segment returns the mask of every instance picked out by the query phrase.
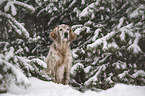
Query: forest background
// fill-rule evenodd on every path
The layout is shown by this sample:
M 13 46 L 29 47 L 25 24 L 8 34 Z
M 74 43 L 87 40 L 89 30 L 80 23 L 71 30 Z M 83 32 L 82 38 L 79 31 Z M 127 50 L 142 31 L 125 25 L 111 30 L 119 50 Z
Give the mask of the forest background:
M 72 54 L 73 58 L 73 66 L 71 72 L 71 80 L 69 85 L 81 91 L 89 89 L 97 91 L 97 89 L 107 89 L 114 86 L 114 84 L 119 83 L 131 84 L 136 85 L 145 86 L 145 19 L 145 0 L 18 0 L 1 0 L 0 3 L 0 92 L 7 91 L 11 82 L 15 82 L 16 85 L 26 88 L 29 86 L 28 77 L 35 77 L 44 80 L 51 81 L 51 78 L 43 71 L 46 66 L 44 60 L 48 52 L 49 48 L 53 41 L 50 39 L 49 35 L 55 26 L 62 24 L 66 24 L 70 26 L 77 36 L 76 40 L 71 43 Z

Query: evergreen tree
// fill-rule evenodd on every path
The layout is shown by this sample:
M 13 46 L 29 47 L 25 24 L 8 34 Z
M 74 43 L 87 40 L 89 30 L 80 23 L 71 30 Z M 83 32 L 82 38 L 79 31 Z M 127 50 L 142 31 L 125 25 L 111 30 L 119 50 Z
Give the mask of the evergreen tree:
M 31 12 L 31 14 L 35 12 L 35 9 L 31 6 L 25 3 L 13 0 L 1 0 L 0 3 L 1 6 L 0 11 L 1 21 L 0 28 L 1 26 L 0 43 L 0 87 L 0 92 L 3 92 L 7 91 L 9 86 L 13 83 L 19 86 L 24 86 L 22 87 L 26 88 L 30 86 L 30 84 L 27 77 L 36 76 L 34 77 L 44 78 L 42 79 L 46 78 L 43 74 L 42 72 L 43 68 L 46 68 L 46 64 L 41 60 L 37 58 L 33 57 L 28 54 L 31 54 L 33 51 L 30 45 L 32 45 L 38 42 L 41 38 L 35 34 L 32 36 L 30 36 L 29 32 L 26 30 L 22 22 L 21 24 L 19 19 L 19 21 L 14 18 L 17 18 L 17 12 L 20 12 L 19 8 L 20 10 L 22 7 L 25 12 Z
M 85 4 L 84 8 L 78 8 L 80 7 L 75 8 L 76 15 L 81 23 L 82 24 L 72 26 L 72 28 L 78 37 L 75 43 L 79 46 L 73 50 L 74 64 L 71 74 L 72 78 L 71 84 L 80 90 L 90 89 L 95 90 L 98 88 L 102 89 L 106 89 L 112 87 L 116 83 L 122 83 L 140 85 L 145 85 L 145 74 L 144 70 L 145 68 L 144 59 L 145 61 L 144 47 L 142 47 L 145 32 L 144 27 L 145 29 L 145 13 L 144 8 L 145 10 L 145 5 L 140 2 L 142 1 L 120 0 L 115 0 L 111 1 L 105 0 L 95 0 L 87 5 L 87 0 Z
M 145 85 L 145 44 L 144 46 L 145 38 L 145 8 L 144 1 L 140 0 L 26 0 L 22 0 L 18 1 L 14 0 L 1 0 L 0 3 L 0 26 L 1 30 L 0 37 L 0 85 L 2 85 L 0 90 L 7 89 L 8 85 L 13 82 L 18 85 L 25 85 L 25 87 L 29 87 L 29 83 L 27 77 L 35 76 L 36 77 L 43 80 L 48 79 L 45 74 L 42 74 L 43 69 L 46 67 L 43 61 L 48 52 L 49 48 L 53 41 L 49 38 L 49 34 L 55 26 L 63 23 L 69 25 L 77 35 L 77 39 L 71 44 L 72 54 L 74 59 L 72 68 L 71 73 L 71 78 L 70 85 L 81 91 L 89 89 L 95 90 L 102 89 L 106 89 L 112 87 L 116 83 L 122 83 L 140 85 Z M 17 74 L 18 71 L 21 74 Z

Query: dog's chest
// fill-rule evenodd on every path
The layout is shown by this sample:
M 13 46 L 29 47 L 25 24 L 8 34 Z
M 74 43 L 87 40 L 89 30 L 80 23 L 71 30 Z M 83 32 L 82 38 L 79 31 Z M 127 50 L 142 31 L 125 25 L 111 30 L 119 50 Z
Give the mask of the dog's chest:
M 71 63 L 72 55 L 71 57 L 71 52 L 70 48 L 66 46 L 59 48 L 54 45 L 53 45 L 52 49 L 54 50 L 51 50 L 52 54 L 52 56 L 54 59 L 52 60 L 56 60 L 53 62 L 58 63 L 64 64 Z
M 69 49 L 66 49 L 68 50 L 64 50 L 63 52 L 61 51 L 57 53 L 59 54 L 56 54 L 60 57 L 58 59 L 62 61 L 62 63 L 68 62 L 71 57 L 71 53 Z

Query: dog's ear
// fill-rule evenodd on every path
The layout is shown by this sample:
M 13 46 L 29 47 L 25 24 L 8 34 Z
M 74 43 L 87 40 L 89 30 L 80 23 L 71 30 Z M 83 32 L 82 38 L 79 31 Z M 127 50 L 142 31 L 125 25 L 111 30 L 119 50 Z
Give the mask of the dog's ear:
M 50 37 L 54 40 L 58 39 L 57 38 L 57 28 L 58 27 L 54 28 L 52 32 L 50 33 Z
M 76 36 L 76 35 L 72 30 L 70 27 L 69 39 L 71 41 L 75 40 Z

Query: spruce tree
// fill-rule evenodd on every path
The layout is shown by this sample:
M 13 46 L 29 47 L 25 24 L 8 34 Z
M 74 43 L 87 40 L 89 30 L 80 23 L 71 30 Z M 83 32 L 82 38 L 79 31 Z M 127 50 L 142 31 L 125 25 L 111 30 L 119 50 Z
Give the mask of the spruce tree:
M 46 78 L 42 71 L 44 67 L 45 69 L 46 67 L 46 65 L 43 60 L 45 58 L 38 59 L 37 56 L 33 56 L 33 57 L 29 54 L 32 54 L 34 50 L 31 50 L 31 46 L 29 45 L 32 45 L 38 42 L 40 42 L 41 39 L 40 36 L 37 36 L 36 33 L 32 36 L 30 36 L 30 34 L 24 26 L 25 26 L 24 23 L 19 23 L 22 21 L 18 18 L 21 17 L 16 15 L 19 13 L 16 13 L 21 11 L 19 10 L 32 14 L 35 12 L 35 8 L 25 3 L 14 0 L 1 0 L 0 3 L 1 6 L 0 11 L 1 21 L 0 25 L 1 29 L 0 42 L 0 84 L 0 92 L 4 92 L 8 90 L 9 86 L 11 86 L 11 84 L 16 84 L 14 85 L 22 86 L 25 88 L 29 87 L 30 85 L 30 81 L 29 83 L 28 77 L 33 77 L 31 76 L 42 78 Z
M 87 0 L 82 8 L 77 7 L 75 8 L 76 16 L 81 23 L 81 24 L 77 25 L 73 25 L 72 28 L 78 37 L 75 43 L 78 44 L 78 48 L 73 49 L 74 65 L 71 72 L 72 80 L 71 84 L 80 90 L 90 89 L 94 90 L 101 89 L 106 89 L 111 87 L 117 83 L 122 83 L 140 85 L 145 85 L 145 73 L 144 71 L 145 67 L 144 63 L 145 61 L 144 48 L 140 46 L 140 41 L 143 41 L 144 37 L 145 17 L 145 5 L 138 1 L 132 0 L 134 1 L 128 0 L 115 0 L 111 1 L 105 0 L 94 0 L 86 6 Z

